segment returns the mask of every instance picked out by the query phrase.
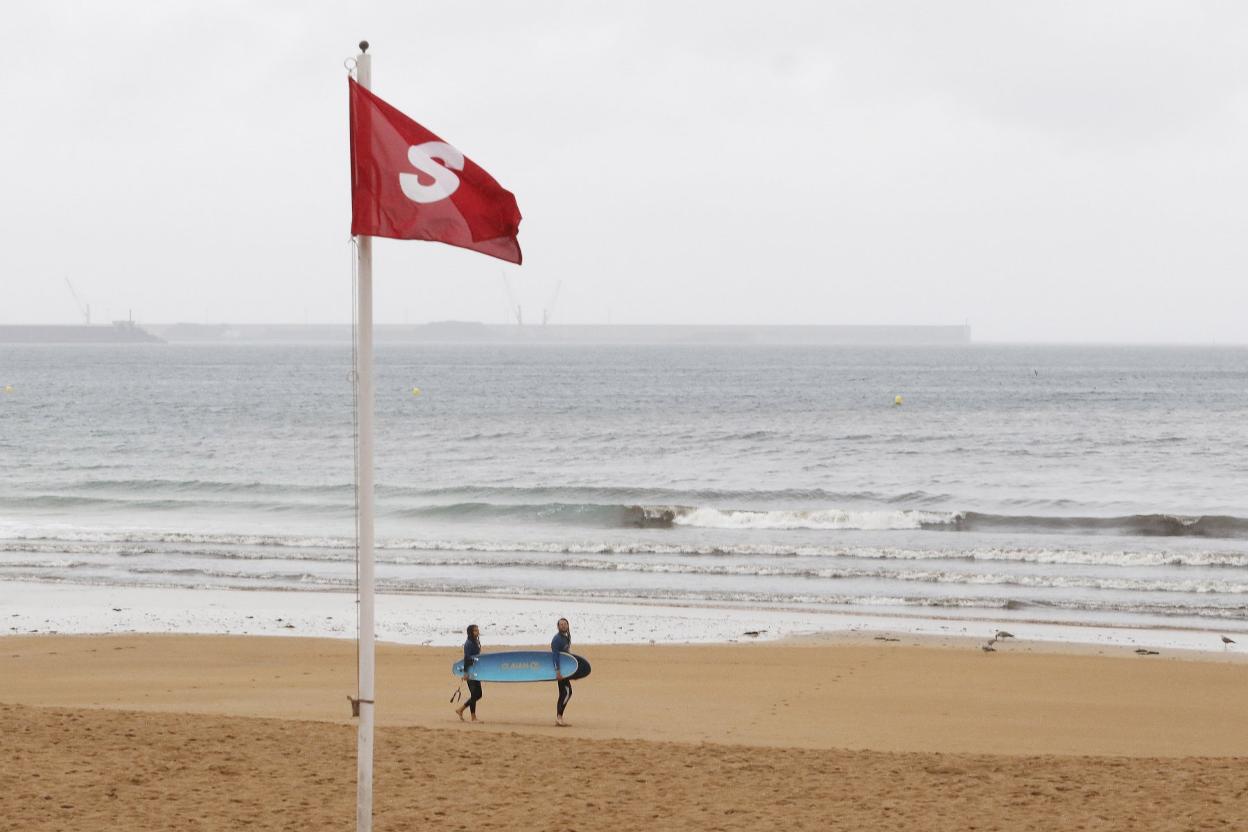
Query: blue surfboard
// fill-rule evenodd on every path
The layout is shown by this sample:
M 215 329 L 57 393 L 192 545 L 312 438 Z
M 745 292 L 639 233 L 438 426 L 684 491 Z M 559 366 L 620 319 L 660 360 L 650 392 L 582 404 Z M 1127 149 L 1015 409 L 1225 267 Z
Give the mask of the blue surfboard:
M 512 651 L 514 652 L 484 653 L 477 656 L 469 671 L 469 679 L 484 682 L 532 682 L 557 680 L 551 651 Z M 567 653 L 559 653 L 559 668 L 565 678 L 574 678 L 578 668 L 577 658 Z M 454 675 L 462 677 L 464 664 L 461 659 L 453 664 L 452 671 Z

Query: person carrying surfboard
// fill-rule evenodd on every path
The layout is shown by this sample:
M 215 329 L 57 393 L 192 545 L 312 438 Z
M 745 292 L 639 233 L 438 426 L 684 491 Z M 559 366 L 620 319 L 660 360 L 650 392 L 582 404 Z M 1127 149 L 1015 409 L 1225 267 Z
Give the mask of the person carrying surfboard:
M 569 652 L 571 645 L 570 624 L 566 618 L 560 618 L 557 623 L 557 632 L 551 643 L 552 656 L 559 693 L 557 704 L 557 714 L 556 725 L 560 727 L 568 727 L 563 717 L 567 705 L 572 695 L 571 681 L 563 676 L 560 666 L 560 654 Z
M 478 626 L 474 624 L 468 626 L 466 632 L 468 637 L 464 644 L 463 678 L 467 683 L 470 693 L 470 698 L 457 708 L 456 712 L 460 719 L 464 720 L 464 710 L 468 709 L 471 715 L 472 722 L 478 722 L 476 714 L 476 705 L 483 695 L 481 682 L 469 678 L 469 670 L 481 651 L 480 636 Z

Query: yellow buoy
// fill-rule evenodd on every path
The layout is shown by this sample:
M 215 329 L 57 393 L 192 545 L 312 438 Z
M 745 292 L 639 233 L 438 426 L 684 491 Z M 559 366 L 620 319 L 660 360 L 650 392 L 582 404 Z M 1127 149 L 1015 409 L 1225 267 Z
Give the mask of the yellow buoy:
M 900 395 L 896 395 L 894 401 L 894 406 L 901 406 L 903 403 L 903 397 Z
M 423 393 L 419 387 L 413 387 L 410 393 L 414 396 L 419 396 Z

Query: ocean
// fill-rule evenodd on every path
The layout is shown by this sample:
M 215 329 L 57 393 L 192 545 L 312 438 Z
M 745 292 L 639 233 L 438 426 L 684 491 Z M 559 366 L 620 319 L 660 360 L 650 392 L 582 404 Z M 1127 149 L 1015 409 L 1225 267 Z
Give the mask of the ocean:
M 1215 347 L 963 346 L 886 348 L 745 346 L 385 345 L 377 348 L 377 574 L 379 591 L 592 599 L 936 616 L 949 619 L 1099 624 L 1241 632 L 1248 630 L 1248 349 Z M 352 590 L 355 582 L 351 354 L 342 344 L 0 345 L 0 427 L 0 581 L 190 589 Z

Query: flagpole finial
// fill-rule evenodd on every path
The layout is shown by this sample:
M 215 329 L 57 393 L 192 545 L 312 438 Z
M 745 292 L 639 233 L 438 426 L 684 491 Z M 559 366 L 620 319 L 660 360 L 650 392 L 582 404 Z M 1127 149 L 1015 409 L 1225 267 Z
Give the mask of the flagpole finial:
M 359 42 L 359 46 L 361 53 L 365 53 L 369 47 L 368 41 L 364 40 Z

